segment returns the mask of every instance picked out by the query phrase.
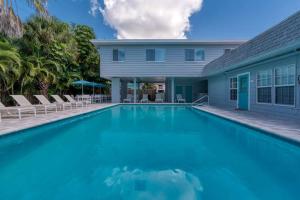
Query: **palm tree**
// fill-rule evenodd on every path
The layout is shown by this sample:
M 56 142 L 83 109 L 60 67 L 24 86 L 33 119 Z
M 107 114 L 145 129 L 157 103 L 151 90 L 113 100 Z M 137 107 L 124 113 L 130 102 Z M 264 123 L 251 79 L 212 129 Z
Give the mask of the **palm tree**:
M 47 5 L 48 0 L 27 0 L 27 3 L 32 6 L 34 7 L 37 12 L 37 13 L 47 16 L 45 15 L 49 15 L 48 14 L 46 7 L 46 3 Z
M 5 0 L 0 0 L 0 32 L 4 33 L 6 36 L 14 38 L 14 37 L 18 38 L 22 36 L 23 32 L 23 26 L 19 16 L 14 13 L 16 13 L 13 8 L 12 4 L 14 0 L 6 0 L 6 2 L 3 1 Z M 44 17 L 48 17 L 48 13 L 46 8 L 47 0 L 26 0 L 29 6 L 33 6 L 38 14 Z
M 7 40 L 0 40 L 0 78 L 5 87 L 4 89 L 8 90 L 12 88 L 12 91 L 15 81 L 16 80 L 17 80 L 19 76 L 19 68 L 21 65 L 21 59 L 17 49 L 10 44 Z
M 35 80 L 38 87 L 42 94 L 47 96 L 48 94 L 48 90 L 50 85 L 56 83 L 57 80 L 56 75 L 60 70 L 59 64 L 52 60 L 45 57 L 39 56 L 31 56 L 26 60 L 26 64 L 23 66 L 27 66 L 25 70 L 23 70 L 24 75 L 27 75 L 23 77 L 21 84 L 23 88 L 26 83 L 32 83 L 33 80 Z

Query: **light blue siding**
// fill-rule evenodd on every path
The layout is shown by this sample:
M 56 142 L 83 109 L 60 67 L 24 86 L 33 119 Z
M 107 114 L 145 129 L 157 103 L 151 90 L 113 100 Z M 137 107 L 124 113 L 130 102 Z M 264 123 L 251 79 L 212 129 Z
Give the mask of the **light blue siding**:
M 231 101 L 229 97 L 230 92 L 229 89 L 229 78 L 237 75 L 243 73 L 250 72 L 250 111 L 260 112 L 272 115 L 275 115 L 287 117 L 287 119 L 293 118 L 294 119 L 300 119 L 300 84 L 297 79 L 300 74 L 300 54 L 296 55 L 292 55 L 277 59 L 278 60 L 267 61 L 261 64 L 250 66 L 233 71 L 214 76 L 208 78 L 208 88 L 210 99 L 210 103 L 211 105 L 228 107 L 233 109 L 236 108 L 236 101 Z M 274 86 L 272 88 L 272 104 L 265 104 L 257 103 L 256 89 L 256 80 L 257 72 L 262 70 L 271 69 L 273 70 L 275 66 L 285 66 L 291 64 L 296 65 L 296 73 L 295 96 L 295 106 L 284 106 L 275 104 L 275 90 Z M 273 85 L 274 85 L 274 78 L 273 80 Z
M 139 45 L 109 46 L 100 46 L 99 50 L 101 59 L 100 70 L 100 76 L 105 78 L 118 77 L 153 77 L 157 76 L 164 77 L 196 77 L 200 76 L 203 68 L 206 64 L 215 59 L 219 57 L 224 54 L 224 49 L 231 48 L 235 48 L 239 45 L 235 44 L 229 45 L 215 45 L 207 45 L 203 46 L 195 45 L 148 45 Z M 164 62 L 146 62 L 146 48 L 162 48 L 166 49 L 166 54 Z M 187 48 L 203 48 L 205 51 L 205 61 L 185 61 L 185 54 L 184 50 Z M 125 62 L 112 62 L 112 50 L 115 48 L 120 48 L 125 49 Z

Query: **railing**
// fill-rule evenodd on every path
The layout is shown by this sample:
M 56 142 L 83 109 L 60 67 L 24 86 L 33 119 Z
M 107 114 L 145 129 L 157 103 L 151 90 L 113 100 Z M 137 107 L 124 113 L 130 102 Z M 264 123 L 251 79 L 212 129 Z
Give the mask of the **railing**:
M 100 94 L 102 95 L 78 95 L 74 98 L 78 101 L 89 101 L 94 104 L 101 103 L 110 103 L 111 101 L 111 96 L 109 95 L 104 95 Z
M 207 95 L 205 95 L 203 96 L 191 103 L 191 106 L 198 106 L 205 105 L 205 104 L 209 105 L 209 96 Z M 203 100 L 207 99 L 206 100 L 206 101 Z

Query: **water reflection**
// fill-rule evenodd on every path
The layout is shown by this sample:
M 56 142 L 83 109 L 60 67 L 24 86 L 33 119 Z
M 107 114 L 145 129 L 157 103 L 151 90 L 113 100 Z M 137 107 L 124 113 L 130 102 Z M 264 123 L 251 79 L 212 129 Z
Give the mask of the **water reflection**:
M 134 199 L 153 200 L 151 199 L 161 200 L 165 200 L 169 199 L 176 200 L 195 200 L 200 199 L 200 195 L 203 190 L 203 188 L 198 178 L 192 174 L 179 169 L 172 170 L 150 171 L 144 171 L 139 169 L 135 169 L 131 171 L 126 167 L 122 168 L 113 168 L 111 176 L 106 178 L 104 182 L 107 187 L 112 191 L 112 196 L 118 196 L 123 199 L 123 198 L 129 200 Z

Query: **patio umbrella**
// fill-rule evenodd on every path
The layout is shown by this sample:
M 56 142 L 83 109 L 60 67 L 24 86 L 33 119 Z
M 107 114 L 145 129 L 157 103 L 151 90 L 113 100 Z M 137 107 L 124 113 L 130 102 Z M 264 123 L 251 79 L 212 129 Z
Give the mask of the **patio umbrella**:
M 76 85 L 81 85 L 82 93 L 83 96 L 83 87 L 85 86 L 89 87 L 93 87 L 93 95 L 94 93 L 95 86 L 97 88 L 101 88 L 105 86 L 104 84 L 92 82 L 87 81 L 83 80 L 78 80 L 80 81 L 76 81 L 71 84 Z

